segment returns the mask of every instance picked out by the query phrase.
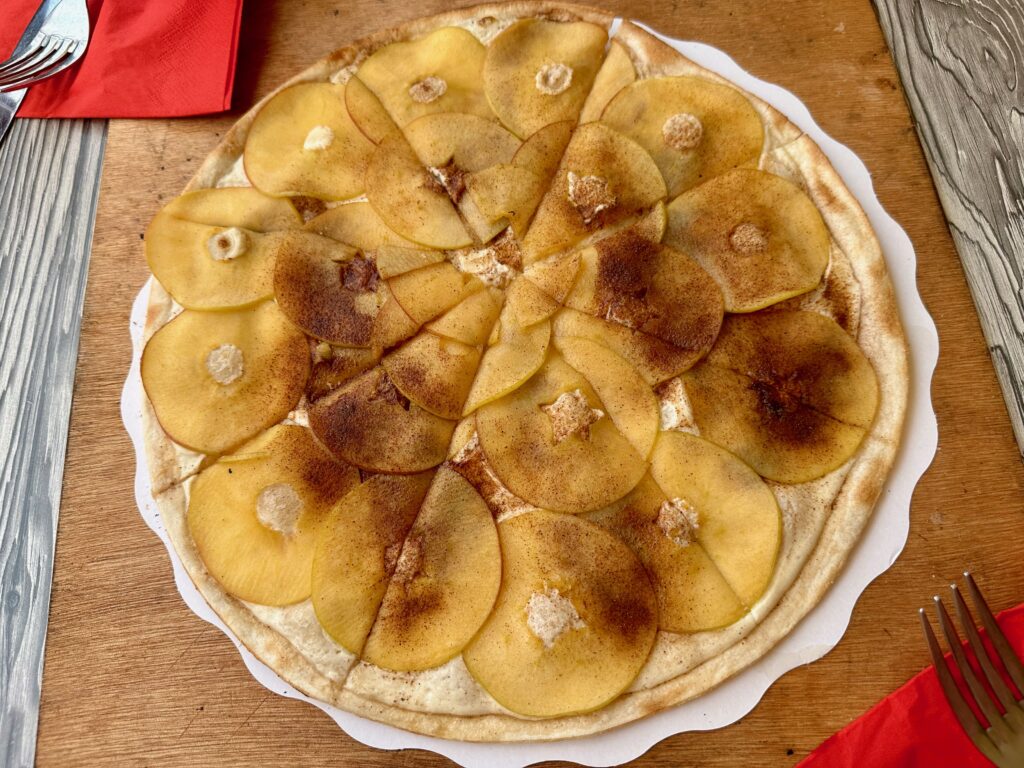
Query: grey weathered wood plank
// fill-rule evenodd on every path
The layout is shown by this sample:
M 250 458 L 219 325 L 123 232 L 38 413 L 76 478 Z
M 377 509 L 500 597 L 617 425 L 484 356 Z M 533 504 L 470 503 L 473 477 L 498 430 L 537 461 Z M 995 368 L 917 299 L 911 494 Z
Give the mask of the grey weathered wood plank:
M 876 8 L 918 127 L 919 135 L 973 294 L 1019 446 L 1024 453 L 1024 4 L 1019 0 L 875 0 Z
M 0 765 L 10 768 L 30 765 L 33 761 L 56 529 L 84 293 L 106 129 L 105 121 L 16 121 L 0 148 Z

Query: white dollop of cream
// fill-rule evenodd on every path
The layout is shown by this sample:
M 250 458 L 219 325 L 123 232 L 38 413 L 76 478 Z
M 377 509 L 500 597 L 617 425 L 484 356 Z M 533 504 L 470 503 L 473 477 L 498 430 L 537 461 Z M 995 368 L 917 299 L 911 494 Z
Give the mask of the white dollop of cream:
M 677 497 L 662 502 L 657 519 L 657 524 L 664 535 L 680 547 L 686 547 L 696 539 L 696 533 L 699 527 L 699 517 L 696 509 L 684 499 Z
M 244 357 L 241 349 L 232 344 L 223 344 L 210 351 L 206 357 L 205 363 L 207 371 L 216 382 L 222 385 L 228 385 L 239 379 L 244 374 Z
M 692 114 L 683 112 L 672 115 L 664 123 L 662 129 L 663 138 L 666 144 L 676 150 L 683 151 L 694 149 L 701 143 L 703 136 L 703 126 L 699 118 Z
M 570 599 L 560 594 L 558 589 L 552 588 L 541 592 L 534 592 L 529 598 L 526 608 L 528 628 L 547 648 L 551 648 L 559 637 L 567 631 L 586 628 L 586 624 L 579 615 Z
M 410 86 L 409 91 L 409 95 L 412 100 L 418 103 L 425 104 L 433 102 L 445 94 L 448 86 L 446 81 L 440 77 L 432 76 L 428 76 Z
M 334 132 L 328 125 L 316 125 L 308 132 L 303 145 L 303 149 L 309 151 L 317 151 L 326 149 L 330 147 L 334 140 Z
M 244 255 L 248 249 L 249 243 L 249 237 L 245 231 L 237 227 L 230 227 L 215 234 L 207 240 L 207 248 L 211 258 L 217 261 L 229 261 Z
M 257 517 L 264 526 L 287 536 L 291 536 L 296 532 L 299 517 L 303 509 L 303 501 L 294 488 L 288 483 L 276 483 L 263 488 L 257 498 L 256 509 Z
M 535 76 L 535 85 L 538 91 L 546 95 L 558 95 L 566 91 L 571 86 L 574 70 L 563 63 L 545 63 L 537 72 Z

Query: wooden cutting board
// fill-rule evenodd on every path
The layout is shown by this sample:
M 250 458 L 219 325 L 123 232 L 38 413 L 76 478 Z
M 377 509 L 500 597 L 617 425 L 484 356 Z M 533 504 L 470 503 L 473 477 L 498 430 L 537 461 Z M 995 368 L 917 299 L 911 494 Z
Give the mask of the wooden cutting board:
M 111 122 L 85 309 L 58 536 L 38 747 L 38 764 L 178 766 L 448 764 L 443 758 L 424 752 L 390 753 L 373 750 L 350 739 L 319 709 L 269 692 L 250 676 L 230 641 L 187 609 L 175 588 L 167 552 L 138 514 L 133 495 L 134 453 L 119 420 L 118 401 L 131 356 L 128 322 L 131 303 L 147 276 L 140 238 L 151 215 L 179 191 L 236 116 L 275 85 L 342 43 L 387 26 L 446 8 L 441 0 L 411 4 L 388 0 L 248 0 L 243 23 L 235 115 L 189 120 Z M 918 253 L 920 290 L 937 321 L 943 350 L 932 391 L 940 428 L 940 451 L 914 497 L 910 538 L 900 561 L 865 592 L 842 643 L 824 659 L 782 677 L 747 718 L 721 731 L 678 735 L 654 747 L 640 762 L 646 765 L 790 765 L 928 663 L 915 611 L 966 567 L 975 572 L 998 610 L 1024 599 L 1024 574 L 1018 552 L 1024 532 L 1024 473 L 975 312 L 887 49 L 869 0 L 705 3 L 701 0 L 637 0 L 631 3 L 591 1 L 677 37 L 720 46 L 753 74 L 794 91 L 828 133 L 852 147 L 871 169 L 882 205 L 907 229 Z

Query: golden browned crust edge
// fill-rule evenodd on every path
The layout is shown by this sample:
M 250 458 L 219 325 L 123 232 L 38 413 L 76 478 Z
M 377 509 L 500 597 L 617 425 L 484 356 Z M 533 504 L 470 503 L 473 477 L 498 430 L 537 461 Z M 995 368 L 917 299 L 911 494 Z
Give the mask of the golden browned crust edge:
M 906 345 L 884 259 L 868 219 L 818 147 L 782 114 L 751 94 L 747 94 L 764 118 L 769 137 L 765 151 L 783 146 L 837 241 L 849 257 L 866 299 L 858 340 L 881 376 L 882 404 L 878 419 L 853 464 L 819 540 L 796 581 L 764 620 L 742 641 L 690 671 L 647 690 L 628 694 L 596 713 L 552 720 L 528 720 L 506 715 L 453 716 L 410 711 L 360 696 L 325 678 L 286 639 L 257 620 L 243 604 L 227 595 L 205 570 L 190 541 L 184 521 L 185 493 L 179 485 L 156 495 L 172 543 L 201 594 L 250 651 L 298 690 L 361 716 L 423 734 L 472 741 L 512 741 L 556 739 L 591 734 L 615 727 L 701 695 L 756 661 L 790 631 L 819 602 L 840 571 L 867 522 L 894 460 L 905 411 L 908 374 Z M 415 37 L 445 24 L 462 23 L 490 15 L 500 18 L 546 15 L 561 20 L 577 18 L 609 26 L 613 15 L 584 6 L 523 0 L 472 7 L 410 22 L 343 47 L 281 85 L 243 115 L 204 162 L 185 190 L 209 187 L 230 168 L 240 154 L 255 113 L 274 94 L 294 83 L 327 79 L 338 70 L 357 63 L 379 46 Z M 636 25 L 625 21 L 615 37 L 627 46 L 640 75 L 695 74 L 738 87 L 689 60 Z M 158 427 L 146 431 L 146 447 L 153 473 L 167 472 L 169 441 Z M 164 291 L 152 291 L 147 316 L 146 338 L 170 316 L 172 303 Z

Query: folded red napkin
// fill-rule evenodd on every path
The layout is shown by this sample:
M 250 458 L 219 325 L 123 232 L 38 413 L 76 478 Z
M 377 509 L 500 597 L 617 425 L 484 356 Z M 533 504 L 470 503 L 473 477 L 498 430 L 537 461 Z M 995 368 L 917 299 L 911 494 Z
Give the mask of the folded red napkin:
M 18 115 L 22 117 L 169 117 L 219 112 L 230 108 L 243 0 L 88 0 L 93 36 L 84 58 L 68 70 L 31 88 Z M 9 55 L 41 0 L 4 0 L 0 5 L 0 61 Z
M 799 768 L 896 768 L 990 768 L 991 764 L 972 744 L 956 720 L 941 690 L 934 667 L 929 667 L 884 699 L 863 715 L 828 739 L 799 764 Z M 998 615 L 997 620 L 1018 655 L 1024 654 L 1024 603 Z

